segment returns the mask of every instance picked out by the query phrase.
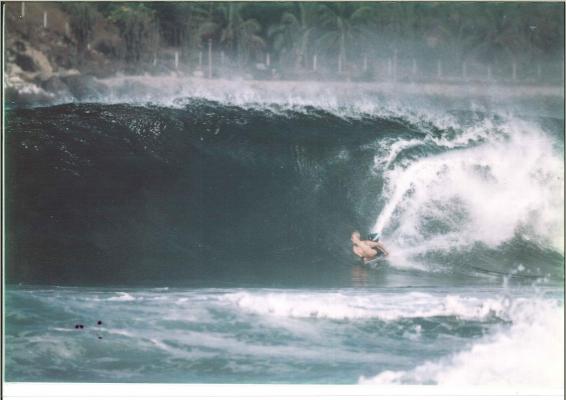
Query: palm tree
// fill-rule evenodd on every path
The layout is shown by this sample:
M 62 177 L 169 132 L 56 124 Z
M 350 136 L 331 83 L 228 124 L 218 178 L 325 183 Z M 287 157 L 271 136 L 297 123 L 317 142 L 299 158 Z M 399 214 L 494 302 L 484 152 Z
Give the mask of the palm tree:
M 563 4 L 557 3 L 542 3 L 535 6 L 530 4 L 530 12 L 527 13 L 526 19 L 525 36 L 527 36 L 529 44 L 526 49 L 529 62 L 537 60 L 547 55 L 551 55 L 558 50 L 562 52 L 563 59 L 564 39 L 564 22 L 563 18 L 564 12 L 564 8 Z
M 517 5 L 513 8 L 503 7 L 499 4 L 487 4 L 478 10 L 474 25 L 474 30 L 470 36 L 472 39 L 471 43 L 473 47 L 471 53 L 484 61 L 500 63 L 511 61 L 515 62 L 522 49 L 525 49 L 527 45 L 526 41 L 527 37 L 521 33 L 521 26 L 527 26 L 522 19 L 522 15 L 518 10 Z
M 63 3 L 62 5 L 66 11 L 70 14 L 70 27 L 77 41 L 78 62 L 81 63 L 84 59 L 84 53 L 92 36 L 97 17 L 98 14 L 94 5 L 86 2 L 79 2 L 73 3 Z
M 160 37 L 163 42 L 175 48 L 175 51 L 179 51 L 182 57 L 186 58 L 195 54 L 194 50 L 198 49 L 202 44 L 202 29 L 208 27 L 207 23 L 211 20 L 211 7 L 205 3 L 189 2 L 161 2 L 157 3 L 146 3 L 148 8 L 153 10 L 159 23 L 160 33 Z
M 351 3 L 322 3 L 317 10 L 320 18 L 320 25 L 324 33 L 320 37 L 318 40 L 319 47 L 328 51 L 337 51 L 338 57 L 339 70 L 341 70 L 342 64 L 346 59 L 347 53 L 347 49 L 359 47 L 359 43 L 369 40 L 371 36 L 371 32 L 368 28 L 368 24 L 371 20 L 374 9 L 368 6 L 356 6 Z
M 152 54 L 156 51 L 158 38 L 157 20 L 155 18 L 155 12 L 143 3 L 134 3 L 128 4 L 117 5 L 111 10 L 110 18 L 119 28 L 123 36 L 126 47 L 126 61 L 137 63 L 148 53 Z
M 466 5 L 459 3 L 449 3 L 436 13 L 432 14 L 430 18 L 432 26 L 429 26 L 429 31 L 435 30 L 435 37 L 439 42 L 439 49 L 442 49 L 442 56 L 448 59 L 453 60 L 462 61 L 475 44 L 475 25 L 474 25 L 476 17 L 474 13 L 476 7 L 473 5 Z M 442 23 L 438 24 L 439 17 L 442 17 Z
M 317 11 L 318 8 L 316 4 L 310 3 L 295 3 L 300 19 L 300 39 L 295 65 L 297 68 L 302 62 L 306 61 L 307 54 L 312 41 L 312 37 L 316 34 L 316 21 L 318 16 Z
M 296 55 L 297 54 L 296 47 L 300 40 L 300 22 L 294 14 L 290 12 L 285 12 L 281 17 L 281 19 L 279 23 L 268 28 L 267 34 L 272 43 L 272 48 L 278 55 L 280 64 L 285 64 L 287 61 L 295 63 Z
M 293 10 L 283 13 L 279 23 L 268 28 L 268 36 L 272 41 L 272 45 L 275 51 L 279 53 L 279 60 L 287 60 L 297 68 L 304 64 L 307 60 L 307 56 L 316 28 L 316 13 L 317 5 L 312 3 L 293 3 Z
M 243 17 L 242 12 L 247 3 L 241 3 L 231 2 L 226 4 L 221 4 L 217 9 L 219 12 L 222 21 L 220 25 L 220 41 L 226 49 L 236 55 L 239 65 L 242 66 L 247 63 L 252 56 L 265 47 L 265 42 L 259 34 L 261 30 L 261 26 L 257 20 L 252 18 L 246 19 Z

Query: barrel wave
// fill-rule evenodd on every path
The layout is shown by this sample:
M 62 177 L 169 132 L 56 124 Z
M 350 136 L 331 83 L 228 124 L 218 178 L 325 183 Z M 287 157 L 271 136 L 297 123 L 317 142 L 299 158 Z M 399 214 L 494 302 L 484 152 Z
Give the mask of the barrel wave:
M 85 103 L 6 111 L 6 140 L 7 280 L 11 283 L 234 286 L 343 286 L 356 260 L 351 255 L 349 236 L 353 229 L 380 231 L 392 255 L 387 261 L 390 270 L 405 286 L 429 281 L 472 285 L 507 280 L 560 284 L 564 277 L 564 217 L 563 118 L 444 109 L 433 112 L 382 105 L 373 109 L 265 103 L 244 104 L 192 97 L 169 104 Z
M 251 91 L 201 87 L 198 97 L 189 83 L 180 89 L 194 91 L 172 99 L 166 79 L 162 91 L 150 89 L 141 104 L 137 85 L 111 98 L 6 111 L 6 380 L 16 382 L 288 383 L 490 385 L 563 387 L 564 171 L 564 130 L 563 99 L 508 99 L 504 106 L 493 99 L 373 96 L 352 86 L 349 92 L 283 90 Z M 353 230 L 380 232 L 390 255 L 371 268 L 361 266 L 351 251 L 350 236 Z

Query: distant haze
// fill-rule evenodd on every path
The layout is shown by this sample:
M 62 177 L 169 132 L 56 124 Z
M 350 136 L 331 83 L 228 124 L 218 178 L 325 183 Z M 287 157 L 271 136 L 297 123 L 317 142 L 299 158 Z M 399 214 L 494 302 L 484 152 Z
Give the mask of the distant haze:
M 367 3 L 271 2 L 157 2 L 152 3 L 78 2 L 21 3 L 6 3 L 6 43 L 8 75 L 43 72 L 73 69 L 100 77 L 117 73 L 161 73 L 180 72 L 203 77 L 229 77 L 238 76 L 257 79 L 320 79 L 374 81 L 462 81 L 544 83 L 561 83 L 564 57 L 564 4 L 560 2 L 480 2 Z M 36 51 L 41 52 L 46 60 L 42 63 Z

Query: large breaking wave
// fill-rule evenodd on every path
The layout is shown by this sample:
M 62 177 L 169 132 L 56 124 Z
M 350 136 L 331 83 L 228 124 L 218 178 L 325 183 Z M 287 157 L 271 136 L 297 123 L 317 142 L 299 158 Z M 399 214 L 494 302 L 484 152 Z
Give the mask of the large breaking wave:
M 243 94 L 237 98 L 221 97 L 167 99 L 159 104 L 90 103 L 10 110 L 7 114 L 7 182 L 8 279 L 13 282 L 183 284 L 200 281 L 272 282 L 276 284 L 300 277 L 306 285 L 353 266 L 348 237 L 352 229 L 381 230 L 392 253 L 389 264 L 394 270 L 431 272 L 467 282 L 515 277 L 557 283 L 563 279 L 563 187 L 563 119 L 441 109 L 437 106 L 389 101 L 351 94 L 340 101 L 317 90 L 317 100 L 300 96 L 268 99 Z

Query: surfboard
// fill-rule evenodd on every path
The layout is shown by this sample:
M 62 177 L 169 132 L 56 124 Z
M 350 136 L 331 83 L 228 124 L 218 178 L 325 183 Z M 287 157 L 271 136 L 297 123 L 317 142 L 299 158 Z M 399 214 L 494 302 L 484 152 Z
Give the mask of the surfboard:
M 369 261 L 363 261 L 362 263 L 365 267 L 370 268 L 378 268 L 383 266 L 384 264 L 384 257 L 382 256 L 377 256 L 377 257 Z

